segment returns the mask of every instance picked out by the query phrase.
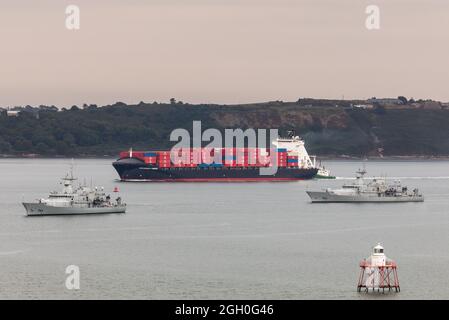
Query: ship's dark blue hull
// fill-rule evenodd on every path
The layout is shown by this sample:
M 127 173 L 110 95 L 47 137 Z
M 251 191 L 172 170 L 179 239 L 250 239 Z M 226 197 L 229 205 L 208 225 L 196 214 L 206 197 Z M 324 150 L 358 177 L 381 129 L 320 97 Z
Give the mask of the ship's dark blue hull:
M 221 181 L 282 181 L 311 179 L 316 175 L 318 170 L 314 168 L 307 169 L 295 167 L 280 167 L 274 175 L 261 175 L 259 167 L 210 167 L 206 168 L 198 167 L 181 167 L 161 168 L 146 164 L 139 159 L 133 158 L 124 158 L 112 163 L 118 173 L 122 181 L 166 181 L 175 182 L 190 181 L 194 182 Z

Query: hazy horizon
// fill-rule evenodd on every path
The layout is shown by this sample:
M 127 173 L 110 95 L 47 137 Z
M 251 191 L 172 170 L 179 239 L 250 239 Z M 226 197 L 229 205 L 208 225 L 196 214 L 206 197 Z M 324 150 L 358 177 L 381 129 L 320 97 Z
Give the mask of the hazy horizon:
M 61 107 L 94 103 L 102 106 L 120 101 L 131 104 L 151 101 L 168 102 L 172 97 L 185 102 L 227 104 L 260 102 L 276 100 L 295 101 L 301 97 L 332 99 L 364 99 L 372 97 L 408 97 L 449 101 L 447 86 L 449 75 L 449 2 L 445 0 L 404 0 L 390 1 L 342 0 L 338 2 L 331 0 L 193 0 L 188 3 L 178 0 L 120 1 L 82 0 L 62 1 L 0 0 L 0 38 L 2 42 L 0 65 L 0 108 L 24 105 L 54 105 Z M 65 7 L 70 4 L 79 5 L 81 12 L 81 28 L 75 32 L 65 28 Z M 381 30 L 369 30 L 365 27 L 366 7 L 372 4 L 380 6 Z

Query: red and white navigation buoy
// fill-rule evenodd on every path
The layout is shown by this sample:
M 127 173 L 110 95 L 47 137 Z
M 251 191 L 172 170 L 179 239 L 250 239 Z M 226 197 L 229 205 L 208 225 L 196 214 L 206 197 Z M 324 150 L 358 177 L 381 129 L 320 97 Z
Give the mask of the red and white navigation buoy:
M 401 292 L 397 273 L 397 264 L 392 260 L 386 257 L 384 253 L 384 249 L 380 243 L 374 247 L 372 255 L 360 262 L 360 267 L 361 269 L 358 282 L 357 291 L 361 292 L 362 290 L 368 293 L 370 289 L 385 292 L 385 288 L 389 291 Z
M 116 187 L 114 187 L 113 192 L 117 193 L 118 191 L 119 193 L 119 189 L 116 185 Z

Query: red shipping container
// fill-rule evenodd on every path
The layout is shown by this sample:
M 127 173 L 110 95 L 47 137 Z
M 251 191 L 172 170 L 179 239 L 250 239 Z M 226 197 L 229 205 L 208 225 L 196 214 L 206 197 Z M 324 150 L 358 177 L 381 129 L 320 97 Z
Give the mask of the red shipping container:
M 270 158 L 265 156 L 260 156 L 258 159 L 258 161 L 259 163 L 264 165 L 270 163 Z
M 190 161 L 191 163 L 195 163 L 197 164 L 201 163 L 202 154 L 201 149 L 196 148 L 192 148 L 190 154 Z
M 144 157 L 144 162 L 147 164 L 155 164 L 157 161 L 156 157 Z
M 144 158 L 144 152 L 138 151 L 131 151 L 133 152 L 127 151 L 123 151 L 119 153 L 119 157 L 122 158 L 128 158 L 132 156 L 133 158 L 137 158 L 142 159 Z
M 119 153 L 119 157 L 122 158 L 128 158 L 130 156 L 130 152 L 128 151 L 123 151 Z
M 210 152 L 204 152 L 202 155 L 202 163 L 210 163 L 214 162 L 214 154 L 209 151 Z

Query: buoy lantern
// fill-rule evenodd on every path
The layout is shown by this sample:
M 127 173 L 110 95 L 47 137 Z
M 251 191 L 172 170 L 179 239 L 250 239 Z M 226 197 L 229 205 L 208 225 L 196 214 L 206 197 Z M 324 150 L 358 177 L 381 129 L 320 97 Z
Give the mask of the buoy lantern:
M 400 292 L 399 282 L 397 272 L 397 263 L 391 259 L 387 258 L 384 252 L 384 249 L 380 243 L 373 248 L 372 255 L 360 262 L 360 273 L 357 288 L 358 292 L 364 291 L 368 293 L 371 288 L 372 291 L 385 292 L 385 288 L 390 291 Z

